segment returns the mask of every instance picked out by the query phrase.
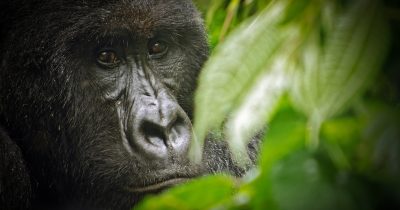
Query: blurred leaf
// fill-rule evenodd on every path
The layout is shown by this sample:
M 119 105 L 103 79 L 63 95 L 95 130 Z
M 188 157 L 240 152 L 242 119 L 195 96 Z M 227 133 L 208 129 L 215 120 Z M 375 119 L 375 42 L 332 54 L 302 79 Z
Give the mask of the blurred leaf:
M 273 10 L 267 11 L 252 22 L 247 22 L 229 37 L 223 44 L 218 47 L 205 65 L 199 79 L 199 84 L 195 100 L 195 133 L 198 141 L 203 141 L 207 131 L 219 126 L 229 112 L 233 111 L 239 104 L 251 89 L 256 80 L 264 71 L 267 64 L 271 63 L 277 49 L 288 34 L 277 31 L 274 25 L 279 19 L 279 15 L 281 7 L 277 7 Z M 193 157 L 197 148 L 192 147 L 191 153 Z M 199 156 L 193 158 L 199 160 Z M 201 143 L 196 146 L 202 146 Z
M 369 144 L 367 144 L 370 150 L 366 158 L 370 158 L 371 163 L 368 168 L 373 171 L 378 170 L 380 175 L 390 176 L 397 180 L 397 178 L 400 174 L 400 166 L 399 162 L 400 156 L 400 113 L 399 109 L 395 109 L 381 104 L 375 107 L 376 110 L 372 111 L 369 117 L 369 120 L 362 133 L 364 139 L 366 139 Z M 398 184 L 400 184 L 398 180 Z
M 360 93 L 376 74 L 376 72 L 380 69 L 386 55 L 389 45 L 388 29 L 383 19 L 381 7 L 376 1 L 360 1 L 355 5 L 339 20 L 330 40 L 328 40 L 327 47 L 322 63 L 320 81 L 322 85 L 318 100 L 323 112 L 325 113 L 326 117 L 331 117 L 346 107 L 352 99 Z
M 336 118 L 328 121 L 324 123 L 323 127 L 322 125 L 321 133 L 325 136 L 329 137 L 328 141 L 329 141 L 334 144 L 343 145 L 347 145 L 356 143 L 359 138 L 362 122 L 354 117 L 343 117 L 339 118 Z
M 326 48 L 320 49 L 316 44 L 318 39 L 312 39 L 305 53 L 311 55 L 305 58 L 304 72 L 297 72 L 296 78 L 299 80 L 293 88 L 292 94 L 294 99 L 295 105 L 310 116 L 310 145 L 315 148 L 318 144 L 318 139 L 319 127 L 323 121 L 337 114 L 349 106 L 353 99 L 359 95 L 365 88 L 380 68 L 384 60 L 389 45 L 388 38 L 388 30 L 382 15 L 379 4 L 375 1 L 356 1 L 349 10 L 338 18 L 331 35 L 327 36 Z M 313 59 L 311 65 L 307 65 L 307 59 Z
M 207 9 L 206 21 L 208 24 L 209 27 L 209 24 L 213 23 L 214 18 L 215 14 L 219 8 L 220 9 L 222 7 L 225 1 L 226 0 L 213 0 L 210 5 L 208 11 Z
M 289 107 L 287 103 L 282 102 L 280 110 L 272 120 L 264 142 L 260 161 L 261 171 L 260 177 L 254 182 L 250 186 L 253 198 L 252 201 L 254 209 L 264 209 L 267 205 L 270 210 L 277 209 L 277 204 L 272 191 L 272 184 L 269 178 L 273 167 L 281 160 L 290 154 L 304 147 L 303 141 L 305 137 L 306 125 L 306 119 L 301 115 Z
M 231 0 L 227 8 L 227 12 L 226 17 L 222 26 L 219 39 L 220 41 L 224 40 L 226 33 L 227 35 L 228 30 L 232 24 L 232 23 L 236 16 L 239 8 L 240 2 L 240 0 Z
M 360 119 L 353 117 L 342 117 L 340 118 L 333 119 L 324 123 L 321 129 L 321 137 L 325 140 L 326 144 L 324 146 L 328 154 L 332 160 L 335 164 L 337 168 L 344 170 L 349 170 L 353 165 L 351 162 L 356 147 L 359 143 L 360 139 L 360 135 L 363 123 Z
M 220 175 L 218 176 L 212 176 L 204 177 L 183 185 L 171 189 L 166 193 L 156 196 L 148 197 L 135 208 L 135 210 L 146 210 L 150 209 L 155 210 L 196 210 L 211 209 L 221 203 L 231 198 L 235 189 L 235 182 L 233 178 L 226 176 Z
M 305 137 L 306 125 L 306 118 L 302 115 L 296 112 L 286 104 L 282 104 L 281 108 L 277 114 L 272 120 L 266 136 L 264 141 L 260 163 L 262 167 L 263 173 L 269 173 L 273 164 L 290 153 L 295 151 L 303 146 L 304 146 L 303 141 Z
M 305 10 L 305 8 L 309 5 L 310 1 L 311 0 L 292 0 L 290 4 L 288 4 L 288 6 L 284 14 L 283 13 L 284 17 L 282 21 L 282 24 L 285 24 L 300 16 L 299 15 Z
M 276 62 L 271 66 L 270 71 L 266 71 L 265 75 L 261 75 L 260 78 L 249 92 L 238 109 L 233 113 L 227 124 L 227 136 L 230 141 L 230 145 L 231 151 L 235 154 L 234 158 L 240 165 L 244 165 L 247 161 L 247 155 L 246 144 L 248 143 L 247 139 L 251 139 L 258 131 L 263 129 L 265 122 L 269 121 L 276 109 L 282 95 L 286 89 L 288 78 L 285 74 L 286 64 L 289 63 L 282 59 L 276 59 Z
M 275 199 L 280 210 L 302 210 L 306 209 L 311 210 L 318 210 L 322 209 L 327 210 L 334 210 L 338 209 L 345 210 L 352 210 L 357 209 L 351 194 L 346 188 L 342 188 L 331 181 L 324 171 L 324 167 L 321 162 L 308 152 L 303 150 L 297 152 L 293 152 L 287 157 L 273 166 L 271 173 L 271 179 L 273 196 Z

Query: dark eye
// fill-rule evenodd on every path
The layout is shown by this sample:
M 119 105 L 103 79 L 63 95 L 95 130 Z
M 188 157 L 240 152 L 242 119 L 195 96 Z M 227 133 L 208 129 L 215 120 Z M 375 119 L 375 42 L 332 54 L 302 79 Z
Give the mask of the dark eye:
M 148 43 L 148 52 L 150 56 L 162 56 L 167 50 L 168 49 L 166 44 L 164 42 L 157 40 L 153 40 Z
M 103 50 L 105 51 L 100 51 L 97 56 L 97 62 L 102 65 L 110 68 L 114 68 L 118 66 L 120 62 L 120 60 L 116 52 L 111 50 Z

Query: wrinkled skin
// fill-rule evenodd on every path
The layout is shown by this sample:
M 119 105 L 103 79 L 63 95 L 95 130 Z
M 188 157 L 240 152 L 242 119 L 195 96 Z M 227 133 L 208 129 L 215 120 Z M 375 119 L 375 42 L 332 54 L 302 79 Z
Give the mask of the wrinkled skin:
M 0 22 L 1 26 L 0 113 L 0 206 L 11 209 L 129 209 L 146 194 L 154 193 L 192 178 L 206 174 L 227 171 L 239 177 L 245 170 L 234 165 L 225 144 L 206 141 L 202 163 L 193 163 L 188 160 L 188 150 L 193 139 L 192 132 L 193 95 L 200 70 L 208 55 L 208 46 L 200 15 L 189 0 L 117 0 L 111 1 L 89 0 L 21 1 L 0 2 L 1 13 Z M 250 144 L 251 155 L 254 159 L 255 146 Z

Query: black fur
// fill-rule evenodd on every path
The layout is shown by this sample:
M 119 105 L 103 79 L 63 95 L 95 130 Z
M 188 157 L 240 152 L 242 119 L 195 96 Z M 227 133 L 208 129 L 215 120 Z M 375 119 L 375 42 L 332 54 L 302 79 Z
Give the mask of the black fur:
M 168 103 L 178 103 L 178 114 L 184 126 L 190 125 L 193 111 L 193 94 L 200 69 L 208 55 L 207 41 L 200 16 L 189 0 L 117 0 L 111 1 L 89 0 L 17 0 L 0 3 L 0 59 L 0 207 L 4 209 L 130 209 L 144 194 L 127 190 L 127 186 L 140 186 L 175 177 L 195 177 L 211 172 L 228 171 L 240 177 L 245 171 L 235 166 L 224 143 L 206 142 L 203 164 L 190 163 L 184 154 L 187 148 L 182 149 L 182 155 L 174 154 L 179 152 L 167 147 L 168 153 L 167 160 L 142 156 L 149 154 L 146 147 L 138 154 L 134 146 L 131 154 L 122 143 L 121 132 L 136 138 L 138 134 L 130 130 L 130 124 L 136 117 L 132 110 L 141 108 L 137 98 L 150 95 L 139 84 L 143 78 L 128 80 L 124 70 L 139 69 L 152 72 L 150 76 L 146 75 L 146 81 L 151 89 L 166 91 Z M 113 46 L 118 44 L 129 50 L 125 66 L 110 71 L 93 64 L 93 52 L 102 47 L 103 42 Z M 169 44 L 168 59 L 151 60 L 140 55 L 146 40 L 155 36 L 166 36 Z M 158 131 L 149 131 L 151 135 L 162 136 Z M 251 151 L 254 160 L 256 151 L 253 144 Z

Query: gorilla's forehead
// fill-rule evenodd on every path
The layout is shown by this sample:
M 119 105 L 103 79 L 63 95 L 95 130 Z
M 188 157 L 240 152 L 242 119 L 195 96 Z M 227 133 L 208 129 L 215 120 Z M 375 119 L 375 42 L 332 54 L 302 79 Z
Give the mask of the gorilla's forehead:
M 94 13 L 100 15 L 97 17 L 102 24 L 100 25 L 110 28 L 105 28 L 111 30 L 114 28 L 123 28 L 133 32 L 137 32 L 143 35 L 149 34 L 156 30 L 183 28 L 199 25 L 201 21 L 196 11 L 193 7 L 190 1 L 180 0 L 151 0 L 143 1 L 132 0 L 128 1 L 119 1 L 111 3 L 105 7 L 101 7 L 101 11 Z
M 112 1 L 94 0 L 38 0 L 34 1 L 16 0 L 4 4 L 11 4 L 10 8 L 14 8 L 6 16 L 11 22 L 16 21 L 17 25 L 16 27 L 22 30 L 31 29 L 25 33 L 37 33 L 40 37 L 40 32 L 47 31 L 63 34 L 70 39 L 74 37 L 93 37 L 119 30 L 129 31 L 142 36 L 149 36 L 153 31 L 166 29 L 170 30 L 189 30 L 192 28 L 197 28 L 202 25 L 202 21 L 197 11 L 190 0 L 116 0 Z M 56 36 L 48 34 L 50 38 Z

